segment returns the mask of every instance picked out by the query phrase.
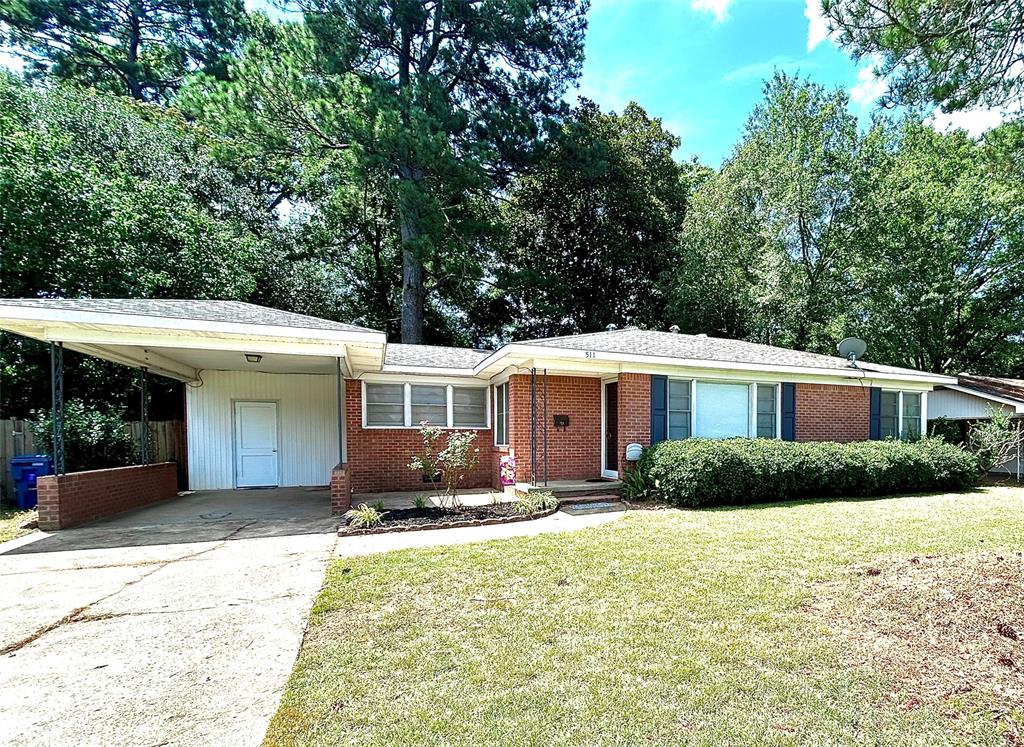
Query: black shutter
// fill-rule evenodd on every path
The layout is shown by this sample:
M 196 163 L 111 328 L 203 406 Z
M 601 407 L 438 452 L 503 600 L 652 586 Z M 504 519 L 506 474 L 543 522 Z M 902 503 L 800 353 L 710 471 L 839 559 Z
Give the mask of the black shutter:
M 651 445 L 667 439 L 667 376 L 651 375 L 651 414 L 650 418 L 651 436 Z
M 782 383 L 781 440 L 790 441 L 795 441 L 796 394 L 795 383 Z
M 881 440 L 881 389 L 873 387 L 870 390 L 870 405 L 869 436 L 871 440 Z

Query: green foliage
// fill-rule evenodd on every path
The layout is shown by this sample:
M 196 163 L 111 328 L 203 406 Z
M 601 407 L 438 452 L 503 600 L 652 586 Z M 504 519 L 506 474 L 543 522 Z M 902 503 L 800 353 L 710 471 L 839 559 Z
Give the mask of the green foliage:
M 366 529 L 378 526 L 383 523 L 383 512 L 378 508 L 364 503 L 346 512 L 344 516 L 348 526 L 355 529 Z
M 645 470 L 654 498 L 687 507 L 748 504 L 805 498 L 813 499 L 883 495 L 912 492 L 968 489 L 977 483 L 980 473 L 978 458 L 961 448 L 938 439 L 927 438 L 911 443 L 900 441 L 875 441 L 843 444 L 830 442 L 806 443 L 737 438 L 724 440 L 693 439 L 661 442 L 650 448 L 638 468 Z
M 549 491 L 521 493 L 513 504 L 514 511 L 522 515 L 528 515 L 539 512 L 552 510 L 558 507 L 559 503 L 558 499 Z
M 64 435 L 66 467 L 69 472 L 126 466 L 137 462 L 138 446 L 125 420 L 123 410 L 101 410 L 76 398 L 65 402 L 64 423 Z M 50 410 L 43 410 L 35 413 L 30 425 L 38 448 L 52 455 L 53 420 Z
M 440 476 L 440 480 L 434 482 L 441 505 L 447 505 L 452 508 L 459 508 L 461 504 L 458 493 L 466 477 L 476 466 L 479 460 L 479 448 L 474 446 L 477 434 L 471 431 L 450 431 L 444 446 L 440 445 L 441 436 L 445 432 L 442 428 L 424 423 L 420 431 L 423 442 L 422 450 L 409 464 L 410 469 L 428 476 Z
M 242 0 L 133 0 L 127 3 L 114 3 L 101 0 L 52 0 L 45 2 L 26 0 L 0 0 L 0 40 L 24 58 L 32 75 L 79 82 L 142 100 L 167 100 L 189 71 L 200 69 L 223 74 L 226 55 L 244 30 L 245 12 Z
M 956 444 L 961 446 L 965 445 L 965 438 L 964 431 L 961 426 L 961 421 L 941 417 L 929 421 L 928 428 L 928 435 L 935 438 L 940 438 L 948 443 Z
M 426 496 L 420 495 L 415 495 L 413 502 L 414 507 L 418 509 L 423 509 L 428 507 L 430 503 Z
M 765 89 L 765 99 L 750 116 L 743 139 L 718 174 L 708 178 L 692 199 L 681 238 L 685 252 L 672 278 L 670 313 L 684 331 L 699 332 L 830 353 L 841 335 L 846 273 L 850 263 L 843 220 L 850 202 L 859 144 L 856 118 L 849 111 L 847 93 L 777 73 Z
M 1013 137 L 1020 125 L 1011 125 L 979 143 L 963 132 L 942 133 L 910 116 L 895 125 L 876 124 L 865 140 L 865 166 L 858 176 L 846 240 L 856 255 L 851 274 L 857 289 L 849 332 L 867 338 L 873 360 L 938 372 L 971 370 L 1010 371 L 1020 350 L 1019 336 L 1024 330 L 1024 184 L 1017 167 L 1006 167 L 1024 156 L 1024 149 Z
M 884 103 L 908 105 L 938 103 L 947 111 L 966 108 L 976 105 L 997 106 L 1018 104 L 1024 94 L 1024 46 L 1020 43 L 1024 30 L 1024 4 L 1019 0 L 986 0 L 982 2 L 936 2 L 932 0 L 822 0 L 822 6 L 842 45 L 856 57 L 880 60 L 876 73 L 889 81 L 890 89 Z
M 649 449 L 645 449 L 640 461 L 631 468 L 620 472 L 620 477 L 622 484 L 622 496 L 631 501 L 646 501 L 651 500 L 653 492 L 653 486 L 648 478 L 647 470 L 643 466 Z
M 989 407 L 986 419 L 971 424 L 968 439 L 968 448 L 976 454 L 983 471 L 991 471 L 1016 457 L 1021 449 L 1023 435 L 1019 424 L 1004 408 Z
M 583 100 L 553 137 L 538 167 L 515 183 L 502 214 L 508 235 L 494 299 L 502 311 L 498 314 L 519 336 L 549 336 L 602 330 L 610 323 L 661 326 L 665 315 L 660 275 L 679 261 L 678 235 L 684 216 L 688 189 L 696 167 L 678 164 L 672 156 L 681 141 L 633 102 L 619 114 L 602 112 L 592 101 Z

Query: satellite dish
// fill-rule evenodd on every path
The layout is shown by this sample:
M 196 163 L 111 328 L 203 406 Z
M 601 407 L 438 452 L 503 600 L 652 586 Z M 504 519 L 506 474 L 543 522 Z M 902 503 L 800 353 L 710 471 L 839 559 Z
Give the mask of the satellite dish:
M 865 341 L 858 338 L 850 337 L 841 341 L 838 346 L 838 351 L 840 356 L 849 360 L 852 367 L 856 367 L 856 361 L 864 356 L 867 346 Z

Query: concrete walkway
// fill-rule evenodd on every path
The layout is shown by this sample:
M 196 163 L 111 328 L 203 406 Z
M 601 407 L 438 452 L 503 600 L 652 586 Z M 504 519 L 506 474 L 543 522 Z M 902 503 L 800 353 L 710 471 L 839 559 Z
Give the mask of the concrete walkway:
M 380 553 L 393 550 L 463 544 L 521 536 L 529 536 L 557 532 L 563 532 L 604 525 L 619 519 L 624 515 L 624 511 L 579 515 L 571 515 L 560 511 L 548 517 L 530 521 L 486 526 L 454 528 L 348 537 L 340 537 L 336 549 L 337 557 L 350 557 Z
M 294 490 L 201 492 L 90 526 L 51 534 L 37 533 L 0 546 L 0 744 L 16 746 L 167 745 L 258 745 L 276 708 L 300 644 L 308 613 L 336 541 L 337 520 L 330 517 L 328 493 Z

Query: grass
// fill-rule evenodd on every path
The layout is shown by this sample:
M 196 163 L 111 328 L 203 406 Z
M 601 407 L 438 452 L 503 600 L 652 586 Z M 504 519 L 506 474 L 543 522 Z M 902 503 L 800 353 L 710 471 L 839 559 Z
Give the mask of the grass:
M 464 546 L 405 551 L 333 562 L 314 608 L 302 650 L 266 739 L 266 745 L 698 745 L 873 744 L 898 745 L 1007 744 L 1007 719 L 1020 721 L 1020 712 L 995 718 L 981 693 L 913 708 L 892 673 L 851 666 L 848 646 L 813 609 L 820 582 L 850 577 L 849 566 L 873 558 L 1020 548 L 1024 543 L 1024 489 L 991 487 L 974 493 L 693 511 L 633 512 L 612 525 L 564 535 L 545 535 Z
M 35 510 L 21 510 L 17 508 L 0 506 L 0 542 L 2 542 L 22 536 L 29 533 L 34 530 L 26 529 L 21 529 L 20 526 L 31 519 L 34 519 L 36 514 Z

